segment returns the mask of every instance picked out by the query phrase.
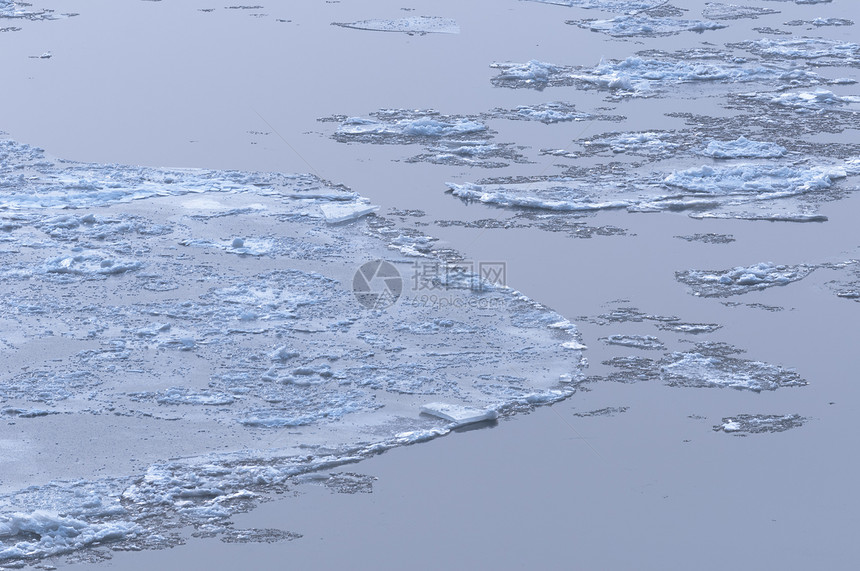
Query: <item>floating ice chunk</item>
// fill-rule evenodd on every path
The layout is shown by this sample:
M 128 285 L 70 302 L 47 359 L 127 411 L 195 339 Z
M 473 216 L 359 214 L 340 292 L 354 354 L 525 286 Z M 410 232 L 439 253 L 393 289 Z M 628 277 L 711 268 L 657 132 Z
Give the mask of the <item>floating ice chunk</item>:
M 850 26 L 855 25 L 853 20 L 841 18 L 823 18 L 819 17 L 812 20 L 792 20 L 784 23 L 788 26 L 804 26 L 827 27 Z
M 669 323 L 661 323 L 657 324 L 659 329 L 681 333 L 692 334 L 696 335 L 706 333 L 711 333 L 721 328 L 723 325 L 715 324 L 693 323 L 667 322 Z
M 860 103 L 860 97 L 856 96 L 841 96 L 837 95 L 831 91 L 823 89 L 818 89 L 813 92 L 791 92 L 779 94 L 770 98 L 770 102 L 776 104 L 801 110 L 823 110 L 842 107 L 852 107 L 856 104 Z M 753 98 L 757 95 L 753 93 Z
M 271 355 L 272 360 L 282 361 L 286 361 L 295 358 L 299 356 L 298 352 L 289 349 L 288 346 L 284 345 L 277 348 Z
M 818 17 L 811 21 L 812 25 L 817 26 L 847 26 L 854 25 L 854 22 L 852 20 L 837 18 L 822 18 Z
M 168 405 L 193 405 L 222 406 L 232 404 L 236 399 L 233 395 L 205 390 L 198 392 L 185 387 L 172 387 L 158 393 L 156 400 L 159 404 Z
M 623 335 L 617 334 L 602 338 L 607 344 L 650 350 L 660 350 L 665 349 L 665 346 L 657 337 L 645 335 Z
M 590 114 L 576 111 L 574 105 L 562 102 L 550 102 L 548 103 L 532 106 L 522 105 L 517 107 L 513 110 L 514 117 L 529 120 L 535 120 L 548 124 L 560 122 L 575 121 L 587 119 L 593 117 Z
M 575 80 L 601 88 L 633 92 L 637 94 L 644 95 L 656 88 L 662 86 L 696 82 L 734 83 L 760 81 L 774 81 L 782 83 L 786 81 L 802 81 L 808 83 L 820 82 L 820 77 L 815 73 L 804 70 L 781 69 L 771 66 L 749 66 L 732 63 L 708 63 L 684 60 L 664 60 L 636 57 L 629 57 L 623 61 L 603 60 L 594 68 L 579 68 L 567 71 L 566 76 Z
M 59 414 L 59 412 L 55 411 L 40 409 L 25 409 L 10 407 L 6 407 L 0 410 L 0 415 L 15 416 L 21 418 L 36 418 L 55 414 Z
M 728 433 L 752 434 L 763 433 L 772 433 L 781 432 L 802 426 L 807 420 L 807 419 L 797 414 L 783 415 L 758 415 L 742 414 L 732 417 L 722 419 L 722 424 L 714 426 L 714 431 L 722 431 Z
M 494 79 L 501 81 L 508 81 L 513 80 L 518 82 L 531 83 L 547 83 L 551 76 L 564 69 L 560 66 L 536 60 L 531 60 L 523 64 L 513 63 L 493 63 L 489 67 L 501 70 L 499 75 Z
M 357 219 L 379 210 L 379 206 L 373 205 L 366 202 L 331 202 L 320 204 L 320 208 L 327 223 L 332 224 L 337 224 Z
M 713 158 L 722 159 L 745 158 L 777 158 L 785 155 L 787 149 L 774 143 L 753 141 L 742 136 L 733 141 L 709 141 L 708 145 L 699 153 Z
M 53 10 L 47 9 L 37 10 L 32 8 L 31 3 L 21 2 L 17 2 L 10 0 L 0 0 L 0 18 L 15 19 L 23 19 L 35 21 L 40 20 L 52 20 L 68 16 L 65 15 L 55 15 Z
M 776 10 L 741 5 L 712 2 L 707 2 L 702 12 L 703 17 L 713 20 L 729 20 L 747 18 L 756 18 L 760 16 L 780 13 Z
M 430 162 L 436 164 L 441 164 L 471 166 L 479 166 L 485 168 L 507 167 L 509 163 L 497 159 L 504 159 L 522 162 L 523 156 L 515 150 L 508 144 L 497 144 L 478 141 L 442 140 L 434 146 L 428 148 L 428 153 L 409 158 L 406 162 Z
M 614 12 L 643 11 L 664 4 L 666 0 L 529 0 L 529 1 L 548 4 L 586 9 L 595 9 Z
M 447 183 L 450 192 L 459 198 L 503 206 L 512 206 L 562 211 L 590 211 L 617 208 L 624 208 L 634 203 L 626 200 L 612 201 L 602 201 L 592 198 L 591 192 L 593 188 L 584 183 L 571 181 L 566 185 L 559 182 L 546 184 L 542 186 L 534 184 L 511 184 L 489 188 L 471 183 L 458 184 Z
M 403 110 L 387 110 L 373 114 L 378 118 L 371 119 L 356 117 L 345 118 L 336 132 L 334 137 L 347 141 L 355 139 L 364 139 L 376 142 L 402 143 L 410 138 L 434 138 L 473 134 L 488 130 L 485 124 L 464 117 L 446 116 L 430 110 L 409 111 Z
M 685 31 L 703 32 L 707 30 L 714 30 L 727 27 L 726 24 L 713 21 L 692 20 L 652 17 L 645 15 L 625 15 L 606 20 L 574 20 L 565 22 L 595 32 L 602 32 L 615 37 L 650 36 L 648 37 L 673 35 Z
M 843 168 L 833 167 L 797 167 L 750 164 L 741 164 L 722 167 L 702 166 L 674 172 L 663 180 L 664 185 L 680 188 L 694 193 L 707 195 L 762 194 L 772 197 L 799 194 L 811 191 L 830 188 L 837 179 L 845 178 L 847 174 Z
M 85 277 L 101 277 L 120 274 L 141 269 L 144 263 L 135 260 L 115 259 L 93 254 L 94 255 L 85 255 L 62 256 L 46 260 L 43 266 L 43 271 L 48 274 L 68 274 Z
M 499 416 L 495 410 L 489 409 L 484 410 L 453 404 L 435 402 L 420 406 L 420 412 L 431 415 L 453 423 L 459 426 L 483 421 L 494 420 Z
M 132 538 L 142 531 L 139 526 L 130 522 L 114 521 L 107 523 L 89 523 L 85 521 L 53 514 L 43 511 L 35 511 L 31 513 L 18 512 L 0 515 L 0 563 L 24 559 L 37 559 L 49 556 L 64 554 L 94 544 Z
M 639 132 L 637 133 L 623 133 L 584 141 L 582 144 L 597 147 L 609 147 L 614 153 L 622 153 L 656 155 L 672 154 L 679 148 L 678 144 L 667 140 L 672 134 L 656 132 Z
M 791 386 L 803 386 L 807 384 L 796 372 L 763 362 L 753 361 L 720 355 L 710 355 L 697 352 L 674 353 L 665 359 L 661 368 L 661 377 L 668 385 L 706 388 L 711 387 L 730 388 L 757 391 L 768 390 Z
M 384 19 L 370 19 L 347 23 L 333 23 L 333 25 L 362 30 L 405 33 L 411 35 L 422 35 L 430 33 L 458 34 L 460 29 L 456 21 L 439 17 L 420 16 L 416 17 L 388 20 Z
M 676 273 L 677 280 L 690 286 L 693 290 L 695 295 L 705 297 L 721 297 L 742 294 L 755 290 L 759 290 L 775 286 L 785 285 L 802 279 L 814 270 L 817 266 L 797 265 L 793 266 L 781 265 L 776 265 L 770 262 L 765 262 L 746 267 L 739 266 L 729 270 L 719 271 L 708 271 L 690 270 Z
M 744 48 L 756 54 L 780 58 L 792 58 L 809 59 L 832 58 L 849 63 L 860 55 L 860 47 L 857 43 L 819 38 L 804 38 L 781 39 L 764 38 L 754 41 L 730 44 L 734 47 Z

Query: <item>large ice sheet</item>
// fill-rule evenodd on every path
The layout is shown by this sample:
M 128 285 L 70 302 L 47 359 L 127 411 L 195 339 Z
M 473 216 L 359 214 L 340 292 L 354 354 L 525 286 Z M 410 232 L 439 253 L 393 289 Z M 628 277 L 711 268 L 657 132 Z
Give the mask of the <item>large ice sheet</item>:
M 421 414 L 420 405 L 439 401 L 454 411 L 480 410 L 489 419 L 565 398 L 575 392 L 583 364 L 581 339 L 574 325 L 518 292 L 445 265 L 454 251 L 372 212 L 353 192 L 307 175 L 150 168 L 57 161 L 35 148 L 6 139 L 0 142 L 0 222 L 2 226 L 0 336 L 5 358 L 0 364 L 0 398 L 22 444 L 39 439 L 47 429 L 61 448 L 88 442 L 88 456 L 74 469 L 61 456 L 45 460 L 18 490 L 6 478 L 0 502 L 0 563 L 32 560 L 108 542 L 127 548 L 165 547 L 180 541 L 171 530 L 185 525 L 225 528 L 228 517 L 260 496 L 288 485 L 300 474 L 353 461 L 389 448 L 442 436 L 465 420 L 459 413 L 446 420 Z M 360 265 L 385 259 L 395 271 L 366 291 L 356 285 Z M 379 290 L 382 303 L 367 308 L 354 290 L 368 296 Z M 429 288 L 442 303 L 427 303 L 417 294 Z M 346 216 L 350 224 L 329 224 Z M 96 476 L 108 468 L 112 478 Z

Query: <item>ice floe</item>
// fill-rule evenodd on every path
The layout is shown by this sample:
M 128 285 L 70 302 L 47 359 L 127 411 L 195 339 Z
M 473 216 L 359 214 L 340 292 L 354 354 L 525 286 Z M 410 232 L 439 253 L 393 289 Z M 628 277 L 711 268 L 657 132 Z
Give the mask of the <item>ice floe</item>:
M 746 49 L 755 54 L 767 57 L 783 59 L 795 59 L 824 60 L 828 62 L 846 64 L 850 65 L 857 62 L 857 58 L 860 54 L 860 47 L 857 43 L 819 38 L 798 38 L 794 37 L 783 39 L 761 38 L 761 39 L 733 44 L 730 46 Z
M 346 142 L 356 141 L 377 143 L 400 144 L 444 137 L 470 136 L 487 131 L 487 126 L 478 121 L 464 117 L 443 115 L 433 110 L 425 110 L 411 111 L 399 110 L 384 110 L 373 113 L 370 118 L 354 117 L 344 118 L 334 135 L 336 139 Z
M 462 406 L 436 402 L 420 406 L 420 412 L 441 418 L 450 422 L 457 426 L 462 426 L 468 424 L 496 419 L 499 416 L 495 410 L 481 410 Z
M 453 420 L 421 415 L 417 401 L 444 403 L 448 411 L 492 411 L 501 417 L 573 395 L 584 365 L 582 341 L 576 327 L 556 313 L 509 288 L 447 265 L 459 255 L 432 237 L 362 210 L 371 207 L 349 190 L 308 175 L 152 168 L 57 161 L 37 149 L 2 139 L 0 173 L 4 269 L 0 275 L 4 351 L 17 354 L 35 344 L 46 347 L 39 358 L 1 363 L 0 400 L 23 441 L 39 426 L 61 420 L 75 427 L 74 438 L 88 441 L 87 468 L 71 472 L 62 457 L 40 464 L 40 472 L 21 483 L 22 491 L 0 496 L 0 563 L 17 563 L 96 545 L 135 549 L 170 546 L 182 541 L 170 530 L 185 526 L 224 531 L 228 517 L 301 474 L 344 464 L 389 448 L 443 436 L 468 418 L 452 413 Z M 353 290 L 357 269 L 370 260 L 390 260 L 402 298 L 385 310 L 363 307 Z M 449 141 L 433 134 L 445 119 L 429 119 L 397 132 Z M 118 455 L 124 466 L 142 466 L 110 480 L 97 478 L 98 466 L 116 466 Z M 415 276 L 423 277 L 441 302 L 422 304 Z M 108 423 L 120 423 L 114 438 L 101 438 Z M 433 271 L 415 273 L 418 258 Z M 463 124 L 453 119 L 444 130 Z M 499 379 L 500 365 L 510 378 Z
M 821 17 L 810 20 L 792 20 L 784 23 L 788 26 L 805 26 L 803 25 L 818 27 L 827 27 L 850 26 L 855 25 L 853 20 L 841 18 L 819 18 Z
M 573 67 L 546 63 L 533 60 L 524 64 L 514 63 L 495 63 L 490 66 L 500 72 L 492 81 L 494 85 L 502 87 L 543 89 L 547 87 L 566 86 L 589 87 L 610 90 L 617 95 L 653 96 L 662 89 L 692 83 L 730 84 L 751 82 L 784 85 L 810 85 L 825 82 L 818 74 L 808 70 L 774 65 L 715 60 L 711 58 L 696 59 L 673 54 L 660 54 L 661 58 L 632 56 L 622 60 L 601 60 L 595 67 Z
M 615 153 L 653 155 L 673 155 L 680 145 L 672 141 L 672 134 L 663 132 L 638 132 L 636 133 L 612 133 L 580 142 L 584 146 L 590 146 L 597 149 L 608 148 Z
M 490 179 L 480 183 L 447 183 L 449 192 L 460 199 L 505 207 L 563 212 L 582 212 L 624 208 L 632 212 L 687 211 L 690 216 L 699 218 L 728 217 L 755 220 L 819 221 L 825 218 L 809 210 L 816 208 L 812 197 L 827 199 L 837 183 L 853 172 L 850 163 L 816 166 L 806 165 L 798 166 L 744 163 L 721 166 L 706 165 L 682 170 L 654 178 L 611 169 L 584 169 L 571 171 L 571 176 L 537 177 L 530 179 Z M 659 148 L 668 149 L 661 139 Z M 645 145 L 654 139 L 645 136 Z
M 93 523 L 40 510 L 29 513 L 15 512 L 10 514 L 0 515 L 0 563 L 24 560 L 36 560 L 49 556 L 65 554 L 93 544 L 102 544 L 114 541 L 133 539 L 141 531 L 141 527 L 133 523 L 119 520 L 108 523 Z
M 701 32 L 726 28 L 726 24 L 714 21 L 698 20 L 691 20 L 663 17 L 655 17 L 644 15 L 625 15 L 606 20 L 573 20 L 565 22 L 595 32 L 601 32 L 616 37 L 629 37 L 640 36 L 649 37 L 673 35 L 686 31 Z
M 420 16 L 411 18 L 391 19 L 371 19 L 345 23 L 336 22 L 332 25 L 362 30 L 405 33 L 411 35 L 422 35 L 431 33 L 458 34 L 460 29 L 456 21 L 446 18 L 427 16 Z
M 790 92 L 771 95 L 761 93 L 758 97 L 763 97 L 771 103 L 801 111 L 823 111 L 831 109 L 844 109 L 857 112 L 860 101 L 860 96 L 840 96 L 826 89 L 818 89 L 813 92 Z M 755 93 L 751 97 L 756 97 Z
M 353 220 L 377 211 L 380 206 L 373 205 L 368 202 L 334 202 L 319 205 L 327 223 L 331 224 L 335 224 Z
M 703 166 L 674 172 L 662 181 L 668 186 L 679 188 L 692 193 L 705 195 L 762 194 L 772 196 L 783 196 L 830 188 L 834 182 L 847 176 L 845 169 L 837 167 L 803 168 L 749 164 L 741 164 L 722 167 Z
M 622 12 L 647 10 L 665 4 L 665 0 L 527 0 L 533 2 L 588 9 L 594 9 L 612 12 Z
M 714 426 L 714 431 L 720 431 L 739 435 L 782 432 L 791 429 L 803 426 L 807 419 L 797 414 L 783 415 L 761 415 L 742 414 L 722 419 L 722 424 Z
M 31 3 L 23 2 L 18 2 L 11 0 L 0 0 L 0 18 L 12 19 L 39 20 L 51 20 L 67 16 L 64 14 L 56 14 L 52 9 L 42 9 L 34 8 Z
M 803 386 L 807 384 L 795 371 L 770 364 L 717 354 L 695 352 L 673 353 L 661 362 L 660 375 L 663 381 L 672 386 L 703 388 L 729 388 L 759 392 L 765 390 L 774 390 L 784 387 Z
M 702 12 L 703 17 L 712 20 L 730 20 L 748 18 L 755 18 L 766 15 L 780 13 L 776 10 L 743 5 L 730 4 L 715 2 L 706 2 L 705 6 Z
M 778 265 L 768 262 L 764 262 L 748 266 L 739 266 L 725 271 L 712 271 L 690 270 L 675 273 L 677 280 L 691 287 L 695 295 L 705 297 L 722 297 L 742 294 L 775 286 L 785 285 L 802 279 L 814 270 L 816 266 L 800 265 Z
M 754 158 L 777 158 L 786 154 L 786 149 L 776 143 L 753 141 L 742 136 L 733 141 L 709 141 L 705 148 L 700 151 L 700 154 L 714 158 L 719 159 Z
M 615 334 L 601 339 L 608 344 L 647 350 L 660 350 L 665 349 L 665 346 L 657 337 L 645 335 L 627 335 Z
M 595 118 L 593 115 L 578 111 L 573 104 L 562 102 L 550 102 L 537 105 L 521 105 L 509 111 L 500 109 L 494 110 L 494 115 L 513 120 L 522 120 L 539 121 L 548 124 L 572 121 L 578 121 Z

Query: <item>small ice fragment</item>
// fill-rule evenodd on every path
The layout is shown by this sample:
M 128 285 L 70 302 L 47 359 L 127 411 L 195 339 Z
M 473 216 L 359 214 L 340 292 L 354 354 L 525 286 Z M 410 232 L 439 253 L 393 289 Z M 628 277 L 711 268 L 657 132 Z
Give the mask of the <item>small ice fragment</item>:
M 562 347 L 567 348 L 565 349 L 582 350 L 587 349 L 587 346 L 578 342 L 574 341 L 570 341 L 562 344 Z
M 236 249 L 244 247 L 245 244 L 244 239 L 237 237 L 235 238 L 234 238 L 231 244 L 232 248 Z
M 496 411 L 491 409 L 487 409 L 483 410 L 454 404 L 438 403 L 430 403 L 420 407 L 420 412 L 446 420 L 461 425 L 496 419 L 498 415 Z
M 733 420 L 729 419 L 728 421 L 724 423 L 721 427 L 723 431 L 728 432 L 735 432 L 741 430 L 740 424 Z
M 277 348 L 271 355 L 272 360 L 276 360 L 285 361 L 299 356 L 299 352 L 291 351 L 286 345 Z
M 353 220 L 374 212 L 378 210 L 380 206 L 359 202 L 347 202 L 345 203 L 329 203 L 321 204 L 320 208 L 328 224 L 335 224 Z

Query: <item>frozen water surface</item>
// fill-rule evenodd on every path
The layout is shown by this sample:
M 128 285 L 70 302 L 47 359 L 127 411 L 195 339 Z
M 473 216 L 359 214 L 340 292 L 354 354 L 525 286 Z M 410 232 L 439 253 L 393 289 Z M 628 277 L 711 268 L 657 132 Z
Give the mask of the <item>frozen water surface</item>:
M 855 71 L 860 60 L 849 2 L 668 3 L 661 0 L 536 0 L 499 7 L 516 13 L 504 35 L 458 6 L 432 7 L 461 21 L 435 17 L 371 19 L 345 4 L 326 3 L 320 23 L 310 21 L 301 7 L 249 6 L 230 6 L 198 20 L 226 18 L 254 52 L 230 54 L 279 69 L 268 50 L 286 38 L 321 39 L 324 48 L 297 58 L 286 83 L 255 77 L 254 98 L 275 87 L 277 123 L 310 161 L 324 163 L 337 180 L 371 189 L 373 200 L 317 176 L 248 171 L 253 168 L 281 169 L 283 160 L 255 124 L 240 127 L 256 147 L 218 157 L 169 146 L 189 119 L 135 149 L 102 155 L 132 161 L 154 141 L 168 144 L 170 164 L 252 165 L 231 171 L 60 161 L 33 147 L 0 137 L 0 328 L 0 414 L 16 439 L 0 438 L 4 467 L 0 505 L 0 565 L 19 566 L 63 553 L 164 548 L 194 537 L 218 537 L 226 543 L 289 541 L 300 535 L 268 527 L 234 528 L 231 518 L 282 492 L 313 482 L 339 493 L 369 493 L 373 477 L 331 471 L 397 446 L 421 442 L 567 398 L 588 382 L 588 397 L 617 390 L 642 392 L 632 408 L 592 402 L 576 418 L 630 426 L 663 442 L 681 436 L 648 421 L 667 404 L 708 409 L 694 435 L 713 429 L 740 435 L 794 429 L 817 412 L 829 437 L 847 427 L 810 404 L 848 394 L 849 350 L 831 359 L 785 352 L 822 343 L 804 332 L 834 307 L 848 311 L 860 297 L 857 262 L 814 263 L 814 248 L 839 246 L 817 260 L 857 257 L 828 237 L 848 227 L 832 201 L 848 199 L 860 169 Z M 499 253 L 520 264 L 536 263 L 533 245 L 559 263 L 519 277 L 572 312 L 595 313 L 572 321 L 521 294 L 458 269 L 464 257 L 440 237 L 458 236 L 474 252 Z M 14 101 L 75 57 L 58 33 L 55 44 L 28 47 L 5 90 Z M 43 30 L 57 14 L 37 6 L 0 0 L 2 21 Z M 734 470 L 762 469 L 760 453 L 734 446 L 721 459 Z M 807 444 L 809 430 L 731 444 Z M 755 492 L 782 506 L 778 477 Z M 22 139 L 39 141 L 37 122 L 17 122 Z M 713 450 L 700 440 L 688 448 L 701 466 Z M 136 90 L 124 92 L 130 101 L 164 111 L 162 99 L 138 100 Z M 49 118 L 74 104 L 71 98 L 37 111 Z M 753 408 L 774 397 L 803 405 Z M 481 483 L 498 486 L 502 499 L 512 483 L 504 477 Z M 728 340 L 770 355 L 745 357 Z M 823 222 L 815 225 L 761 224 L 743 220 Z M 745 531 L 756 524 L 714 513 Z M 673 488 L 660 490 L 668 507 L 679 496 Z M 694 461 L 680 475 L 698 483 Z M 603 295 L 634 297 L 603 306 Z M 749 410 L 803 413 L 727 415 Z M 146 9 L 169 11 L 169 3 L 145 3 Z M 823 291 L 813 310 L 800 302 Z M 806 484 L 822 477 L 799 469 Z M 632 306 L 658 301 L 653 313 Z M 270 25 L 279 35 L 260 44 Z M 586 344 L 594 367 L 586 377 Z M 677 521 L 678 511 L 655 515 Z M 641 451 L 641 435 L 627 451 Z M 567 442 L 550 456 L 568 454 Z

